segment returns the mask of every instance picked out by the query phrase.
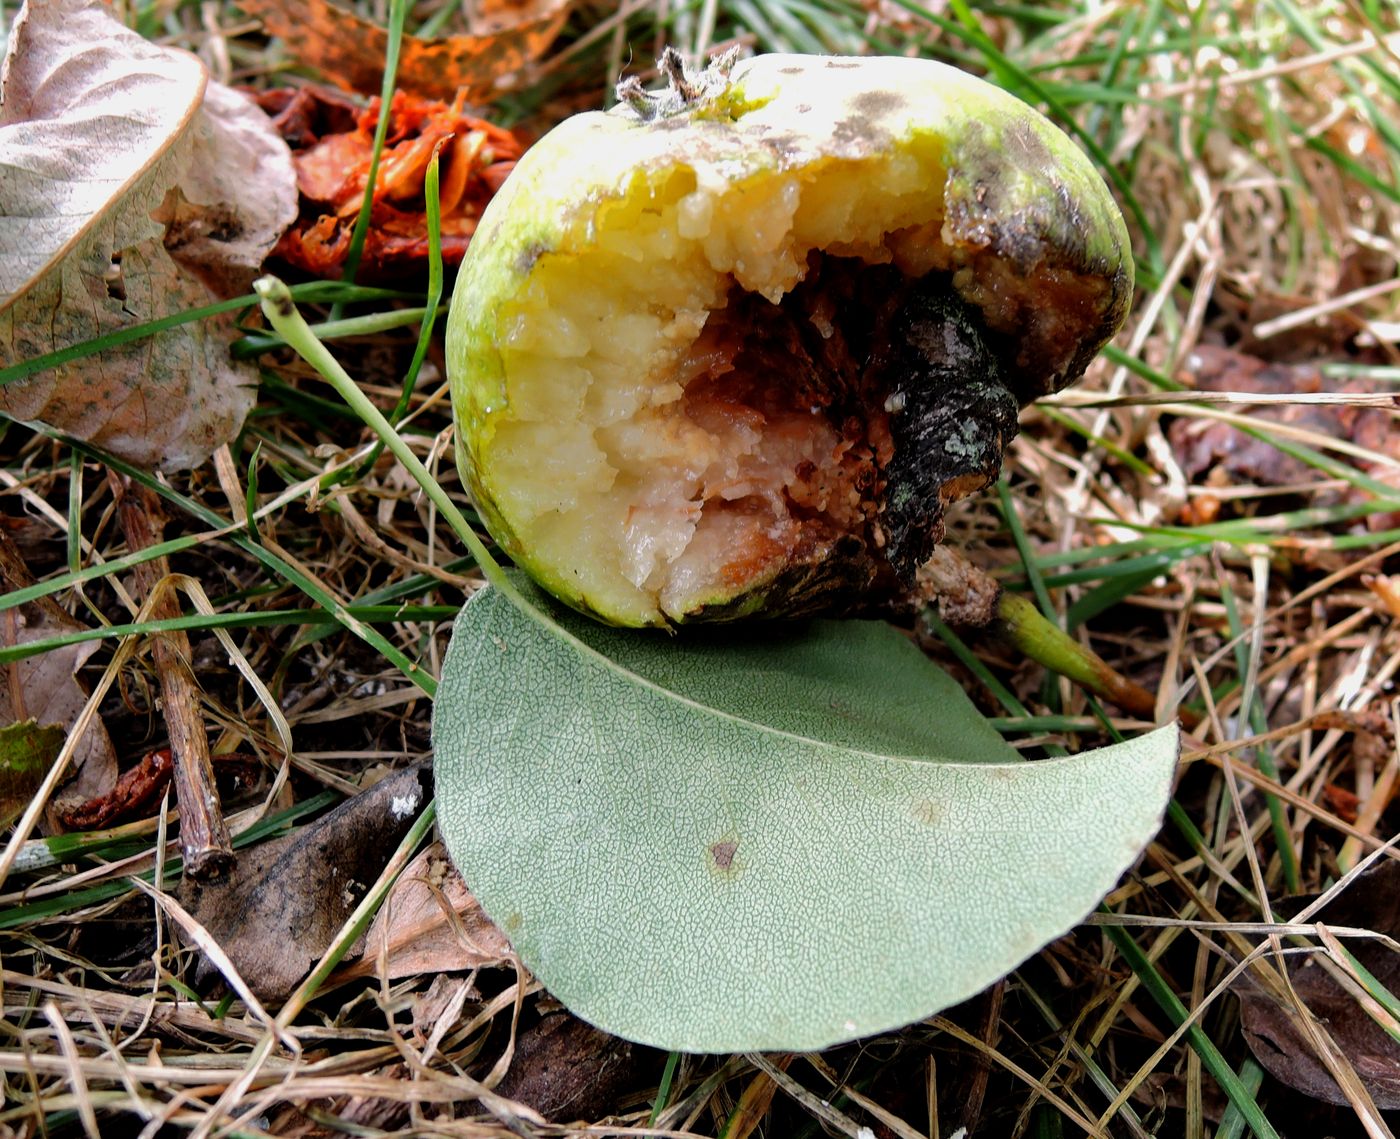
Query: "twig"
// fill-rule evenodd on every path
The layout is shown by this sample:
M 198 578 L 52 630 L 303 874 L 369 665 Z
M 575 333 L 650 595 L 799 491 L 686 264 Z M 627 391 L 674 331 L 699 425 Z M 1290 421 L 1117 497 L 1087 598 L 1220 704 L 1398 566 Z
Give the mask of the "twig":
M 152 654 L 161 687 L 163 712 L 174 760 L 174 781 L 180 817 L 180 837 L 186 874 L 201 879 L 220 876 L 234 864 L 233 852 L 216 785 L 200 703 L 198 687 L 190 666 L 191 646 L 183 629 L 154 634 Z M 115 473 L 109 473 L 128 547 L 132 551 L 148 548 L 160 542 L 164 521 L 157 497 L 147 488 Z M 171 574 L 167 558 L 161 557 L 138 563 L 133 569 L 139 591 L 151 599 L 151 619 L 169 619 L 181 616 L 174 594 L 161 584 Z

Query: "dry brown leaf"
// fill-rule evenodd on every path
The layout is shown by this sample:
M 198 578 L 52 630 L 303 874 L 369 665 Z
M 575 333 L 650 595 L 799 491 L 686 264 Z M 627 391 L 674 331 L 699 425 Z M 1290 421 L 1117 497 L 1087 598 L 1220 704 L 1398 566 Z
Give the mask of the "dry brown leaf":
M 388 777 L 315 822 L 284 837 L 239 851 L 236 867 L 226 879 L 206 883 L 184 878 L 177 893 L 180 900 L 216 939 L 257 997 L 278 1002 L 292 991 L 330 943 L 379 874 L 431 793 L 425 768 L 415 766 Z
M 69 731 L 89 699 L 75 675 L 100 645 L 95 640 L 57 648 L 0 668 L 0 725 L 33 720 L 40 725 L 58 725 Z M 71 779 L 50 808 L 49 827 L 56 828 L 55 814 L 64 804 L 104 794 L 117 779 L 117 758 L 102 720 L 93 716 L 70 761 Z M 80 630 L 85 627 L 60 607 L 50 596 L 0 611 L 0 646 L 11 647 Z M 33 584 L 33 580 L 12 542 L 0 530 L 0 592 L 9 592 Z
M 642 1084 L 657 1054 L 610 1035 L 563 1011 L 546 1017 L 520 1033 L 512 1062 L 495 1091 L 508 1099 L 523 1104 L 554 1120 L 592 1120 L 600 1117 L 627 1092 Z
M 435 843 L 416 857 L 395 885 L 371 927 L 361 961 L 351 969 L 357 973 L 377 972 L 381 956 L 387 959 L 387 977 L 392 980 L 424 973 L 439 973 L 500 965 L 508 962 L 512 953 L 508 939 L 487 917 L 449 860 L 441 843 Z
M 206 279 L 243 287 L 260 243 L 269 248 L 295 215 L 294 175 L 286 152 L 278 175 L 268 148 L 284 146 L 266 123 L 261 148 L 248 143 L 257 112 L 222 91 L 207 95 L 203 67 L 193 56 L 149 43 L 128 30 L 97 0 L 29 0 L 13 26 L 0 89 L 0 366 L 24 360 L 220 299 Z M 19 420 L 48 424 L 145 466 L 172 469 L 195 466 L 236 433 L 255 399 L 256 371 L 229 359 L 230 321 L 185 324 L 0 388 L 0 410 Z M 180 223 L 173 234 L 200 275 L 189 273 L 166 249 L 167 228 L 156 220 L 163 209 Z M 222 266 L 207 237 L 237 229 L 243 239 Z M 215 161 L 212 153 L 236 145 L 239 153 Z
M 472 33 L 433 39 L 404 36 L 396 81 L 398 88 L 431 98 L 451 100 L 461 88 L 480 99 L 494 89 L 509 89 L 514 74 L 548 48 L 564 23 L 571 0 L 467 0 L 464 4 Z M 284 40 L 288 51 L 301 63 L 318 71 L 329 81 L 366 95 L 380 92 L 388 35 L 382 28 L 325 0 L 240 0 L 240 8 L 261 19 L 267 32 Z
M 1291 985 L 1312 1016 L 1319 1019 L 1355 1070 L 1377 1106 L 1383 1110 L 1400 1109 L 1400 1046 L 1323 967 L 1320 954 L 1287 957 Z M 1298 1022 L 1298 1013 L 1259 989 L 1246 975 L 1235 985 L 1241 1004 L 1241 1025 L 1250 1048 L 1262 1066 L 1283 1083 L 1311 1097 L 1341 1106 L 1350 1103 Z M 1400 937 L 1400 863 L 1384 859 L 1312 919 L 1334 926 L 1368 929 L 1391 938 Z M 1348 939 L 1343 943 L 1363 967 L 1393 994 L 1400 979 L 1400 957 L 1381 941 Z M 1303 905 L 1314 899 L 1306 896 L 1292 901 Z

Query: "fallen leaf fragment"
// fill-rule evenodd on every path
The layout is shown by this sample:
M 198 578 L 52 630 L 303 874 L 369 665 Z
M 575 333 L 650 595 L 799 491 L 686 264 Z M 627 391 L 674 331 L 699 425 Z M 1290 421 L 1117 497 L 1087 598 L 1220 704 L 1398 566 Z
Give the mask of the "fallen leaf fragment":
M 57 725 L 65 735 L 74 727 L 89 697 L 74 675 L 99 647 L 96 642 L 88 641 L 53 649 L 0 668 L 0 725 L 32 721 L 42 726 Z M 77 745 L 70 764 L 72 777 L 51 806 L 49 825 L 60 826 L 56 815 L 66 802 L 85 799 L 108 791 L 116 780 L 117 762 L 112 743 L 101 720 L 93 716 Z M 50 596 L 0 610 L 0 646 L 12 647 L 85 629 L 83 625 L 61 608 Z M 0 591 L 9 592 L 32 585 L 34 580 L 7 534 L 0 527 Z
M 1304 461 L 1228 423 L 1212 418 L 1180 417 L 1171 423 L 1167 434 L 1177 460 L 1188 480 L 1211 487 L 1252 484 L 1274 488 L 1304 485 L 1316 479 L 1318 473 Z M 1187 377 L 1196 390 L 1266 394 L 1370 393 L 1379 389 L 1364 377 L 1338 382 L 1327 379 L 1315 364 L 1272 363 L 1232 349 L 1199 344 L 1187 361 Z M 1299 428 L 1327 438 L 1342 439 L 1373 451 L 1384 458 L 1400 459 L 1400 438 L 1393 429 L 1393 413 L 1381 408 L 1326 404 L 1287 404 L 1251 408 L 1247 413 L 1257 421 Z M 1364 472 L 1384 481 L 1394 481 L 1393 470 L 1387 465 L 1343 457 Z M 1392 514 L 1377 514 L 1366 519 L 1371 528 L 1385 528 L 1394 524 Z M 1317 496 L 1310 505 L 1327 505 L 1328 496 Z M 1212 522 L 1214 515 L 1186 520 L 1192 522 Z M 1210 509 L 1218 512 L 1218 501 Z
M 512 1063 L 495 1090 L 502 1096 L 525 1105 L 554 1121 L 596 1119 L 607 1113 L 624 1092 L 639 1085 L 637 1053 L 656 1055 L 608 1034 L 567 1013 L 561 1012 L 547 1016 L 519 1034 Z
M 425 768 L 415 766 L 388 777 L 311 824 L 279 839 L 239 851 L 235 867 L 225 879 L 208 883 L 185 879 L 176 893 L 179 899 L 218 942 L 260 1000 L 277 1001 L 287 997 L 315 963 L 372 884 L 430 796 Z
M 435 843 L 412 861 L 391 891 L 369 930 L 362 959 L 346 971 L 346 975 L 363 975 L 378 972 L 380 959 L 387 961 L 387 977 L 392 980 L 424 973 L 440 973 L 506 964 L 513 955 L 507 938 L 487 917 L 449 860 L 441 843 Z
M 295 214 L 293 175 L 284 146 L 245 99 L 207 84 L 203 66 L 191 55 L 149 43 L 123 26 L 99 0 L 28 0 L 13 26 L 0 89 L 0 367 L 200 306 L 245 289 L 260 260 Z M 190 323 L 53 368 L 0 389 L 0 410 L 18 420 L 48 424 L 145 466 L 173 469 L 196 465 L 237 432 L 254 399 L 256 371 L 229 360 L 230 321 Z
M 1400 1109 L 1400 1044 L 1325 970 L 1321 948 L 1318 953 L 1286 957 L 1291 985 L 1311 1016 L 1320 1021 L 1357 1073 L 1377 1106 L 1383 1110 Z M 1276 1001 L 1246 976 L 1235 985 L 1241 1006 L 1241 1021 L 1247 1042 L 1258 1061 L 1275 1078 L 1310 1097 L 1341 1106 L 1350 1102 L 1322 1061 L 1298 1021 L 1299 1012 Z M 1367 929 L 1390 938 L 1400 937 L 1400 864 L 1386 859 L 1355 881 L 1343 894 L 1310 919 L 1332 926 Z M 1392 993 L 1400 982 L 1400 956 L 1380 940 L 1347 938 L 1343 943 L 1361 965 Z M 1315 899 L 1306 897 L 1293 899 L 1295 911 Z
M 41 726 L 32 720 L 10 723 L 0 727 L 0 827 L 6 827 L 21 814 L 40 785 L 63 745 L 65 734 L 63 729 L 55 725 Z
M 250 293 L 251 283 L 297 213 L 298 197 L 291 152 L 265 113 L 250 96 L 211 81 L 193 129 L 189 166 L 154 216 L 167 227 L 163 242 L 173 258 L 221 298 Z
M 424 184 L 428 165 L 435 151 L 440 153 L 439 197 L 443 259 L 449 265 L 460 263 L 482 212 L 524 149 L 511 132 L 465 113 L 461 96 L 450 104 L 398 92 L 390 104 L 390 122 L 374 188 L 370 225 L 365 239 L 361 275 L 365 279 L 417 275 L 427 271 L 428 243 Z M 380 102 L 375 98 L 361 111 L 342 96 L 320 87 L 281 89 L 260 94 L 257 99 L 294 151 L 297 184 L 303 202 L 299 217 L 277 245 L 276 254 L 301 269 L 325 278 L 337 274 L 349 252 L 352 232 L 366 192 Z
M 469 21 L 470 33 L 433 39 L 404 36 L 396 79 L 398 88 L 428 97 L 450 99 L 461 89 L 478 98 L 495 89 L 507 89 L 525 64 L 541 56 L 558 34 L 570 6 L 570 0 L 470 0 L 462 5 Z M 381 90 L 388 38 L 383 28 L 325 0 L 240 0 L 240 8 L 261 19 L 267 32 L 282 39 L 288 52 L 299 62 L 320 72 L 325 79 L 350 90 L 368 94 Z

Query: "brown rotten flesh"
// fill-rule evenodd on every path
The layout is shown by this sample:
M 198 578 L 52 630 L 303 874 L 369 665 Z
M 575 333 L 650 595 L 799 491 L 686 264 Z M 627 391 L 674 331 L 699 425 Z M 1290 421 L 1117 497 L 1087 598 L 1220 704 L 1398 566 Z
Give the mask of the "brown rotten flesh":
M 449 324 L 448 358 L 459 425 L 458 461 L 492 534 L 536 580 L 572 605 L 619 625 L 863 611 L 904 598 L 942 535 L 945 506 L 995 479 L 1022 405 L 1075 379 L 1122 319 L 1132 282 L 1122 222 L 1099 178 L 1075 148 L 1034 112 L 977 80 L 924 61 L 758 57 L 726 77 L 686 78 L 688 90 L 566 123 L 531 149 L 489 210 L 462 270 Z
M 685 544 L 676 558 L 657 556 L 666 520 L 634 513 L 631 577 L 642 588 L 657 590 L 663 612 L 680 612 L 696 593 L 734 594 L 734 610 L 802 615 L 864 607 L 901 596 L 942 535 L 943 507 L 996 477 L 1003 448 L 1016 431 L 1017 400 L 998 378 L 999 368 L 965 305 L 951 298 L 947 282 L 934 276 L 908 281 L 897 269 L 813 253 L 803 282 L 777 304 L 737 288 L 712 316 L 673 378 L 680 386 L 680 437 L 696 432 L 706 464 L 696 484 L 686 486 L 675 545 Z M 706 616 L 724 615 L 724 601 Z

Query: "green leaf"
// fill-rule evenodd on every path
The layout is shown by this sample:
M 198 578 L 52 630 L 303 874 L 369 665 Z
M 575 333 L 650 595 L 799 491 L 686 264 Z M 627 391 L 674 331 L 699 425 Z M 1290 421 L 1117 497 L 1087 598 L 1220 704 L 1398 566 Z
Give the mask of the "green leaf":
M 881 623 L 844 622 L 749 626 L 737 632 L 628 633 L 559 613 L 560 632 L 489 588 L 473 597 L 457 620 L 433 712 L 441 831 L 464 879 L 531 969 L 573 1012 L 615 1034 L 666 1049 L 693 1051 L 808 1050 L 903 1025 L 971 996 L 1079 921 L 1100 900 L 1155 832 L 1166 804 L 1179 746 L 1175 727 L 1080 756 L 1024 763 L 975 710 L 961 690 L 901 634 Z
M 65 729 L 57 725 L 41 726 L 31 719 L 26 721 L 10 723 L 0 727 L 0 827 L 7 826 L 22 813 L 39 787 L 66 739 Z

